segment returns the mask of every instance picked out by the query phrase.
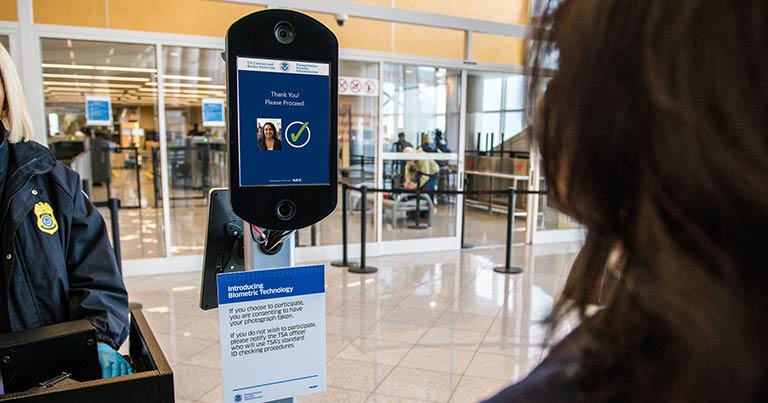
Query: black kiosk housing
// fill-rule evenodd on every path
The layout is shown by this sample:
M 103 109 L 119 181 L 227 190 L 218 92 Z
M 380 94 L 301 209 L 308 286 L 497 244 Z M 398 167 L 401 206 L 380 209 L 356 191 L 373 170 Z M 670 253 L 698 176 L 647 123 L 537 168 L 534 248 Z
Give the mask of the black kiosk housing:
M 230 179 L 231 201 L 235 214 L 251 224 L 274 230 L 295 230 L 317 223 L 334 211 L 337 201 L 338 44 L 335 35 L 321 23 L 306 15 L 289 10 L 271 9 L 247 15 L 231 25 L 226 36 L 228 127 L 230 146 Z M 308 171 L 327 170 L 327 183 L 295 183 L 285 182 L 263 185 L 241 184 L 241 155 L 250 166 L 266 172 L 284 169 L 264 162 L 264 152 L 249 148 L 241 154 L 240 136 L 257 136 L 253 132 L 241 133 L 241 119 L 257 119 L 250 112 L 244 117 L 240 115 L 239 105 L 238 58 L 263 59 L 276 62 L 287 71 L 289 66 L 304 63 L 314 63 L 328 65 L 328 85 L 327 99 L 309 98 L 307 102 L 328 102 L 328 127 L 314 126 L 311 141 L 327 141 L 327 166 L 312 166 Z M 283 137 L 282 154 L 299 163 L 303 158 L 297 147 L 291 148 L 286 145 L 288 137 Z M 259 95 L 253 92 L 241 95 L 251 97 L 261 97 L 266 88 L 259 87 Z M 287 148 L 292 154 L 286 153 Z

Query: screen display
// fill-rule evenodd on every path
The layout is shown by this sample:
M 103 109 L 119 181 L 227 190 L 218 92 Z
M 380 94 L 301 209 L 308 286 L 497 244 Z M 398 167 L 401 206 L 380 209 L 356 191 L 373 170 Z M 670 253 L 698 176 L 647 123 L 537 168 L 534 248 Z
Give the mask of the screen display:
M 329 185 L 330 81 L 330 65 L 323 63 L 260 59 L 237 57 L 238 119 L 240 186 Z

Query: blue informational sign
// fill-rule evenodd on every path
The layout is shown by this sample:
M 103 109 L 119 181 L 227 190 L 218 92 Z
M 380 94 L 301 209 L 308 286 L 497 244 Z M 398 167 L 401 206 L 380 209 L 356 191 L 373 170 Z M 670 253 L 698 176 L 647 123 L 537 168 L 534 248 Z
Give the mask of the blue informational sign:
M 112 124 L 111 101 L 109 96 L 94 96 L 88 95 L 86 98 L 86 104 L 85 108 L 86 114 L 86 126 L 109 126 Z
M 203 127 L 225 127 L 224 112 L 224 99 L 212 98 L 207 98 L 202 100 Z
M 238 73 L 237 78 L 238 102 L 240 186 L 328 185 L 330 113 L 330 65 L 321 63 L 255 59 L 238 57 Z
M 326 386 L 325 323 L 325 287 L 324 266 L 310 266 L 221 274 L 217 276 L 219 311 L 220 344 L 222 357 L 222 385 L 224 402 L 268 402 L 280 399 L 324 391 Z

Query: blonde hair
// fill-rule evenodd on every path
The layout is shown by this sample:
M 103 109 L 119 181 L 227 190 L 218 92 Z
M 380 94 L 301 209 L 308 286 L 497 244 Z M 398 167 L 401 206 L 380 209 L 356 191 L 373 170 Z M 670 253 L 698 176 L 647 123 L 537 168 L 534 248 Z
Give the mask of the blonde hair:
M 10 56 L 5 48 L 0 43 L 0 77 L 4 89 L 5 99 L 3 105 L 0 105 L 0 119 L 8 132 L 7 140 L 11 143 L 30 140 L 33 128 L 22 86 L 15 66 Z

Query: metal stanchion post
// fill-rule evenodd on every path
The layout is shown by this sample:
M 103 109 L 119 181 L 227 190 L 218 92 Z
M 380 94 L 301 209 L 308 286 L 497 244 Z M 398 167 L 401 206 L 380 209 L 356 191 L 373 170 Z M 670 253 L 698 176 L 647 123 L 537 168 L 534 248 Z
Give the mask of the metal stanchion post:
M 135 153 L 135 158 L 136 178 L 137 184 L 138 208 L 142 208 L 142 204 L 141 185 L 140 180 L 141 172 L 140 174 L 139 155 L 139 150 L 136 146 L 134 149 Z
M 466 200 L 468 196 L 468 182 L 469 184 L 465 173 L 464 178 L 464 193 L 462 196 L 462 215 L 461 238 L 461 248 L 466 249 L 473 248 L 474 246 L 465 242 L 465 228 L 467 219 L 466 208 Z
M 367 187 L 364 185 L 360 187 L 361 197 L 361 259 L 359 265 L 351 265 L 348 270 L 353 273 L 359 273 L 368 274 L 377 272 L 377 268 L 366 265 L 366 251 L 367 211 Z
M 348 260 L 348 222 L 347 218 L 348 212 L 348 208 L 347 204 L 348 200 L 348 186 L 346 183 L 342 183 L 342 245 L 343 255 L 341 261 L 335 261 L 331 262 L 331 265 L 337 267 L 346 267 L 350 266 L 350 262 Z
M 420 203 L 421 197 L 421 190 L 423 189 L 421 185 L 421 178 L 423 174 L 421 172 L 417 172 L 416 179 L 417 186 L 416 199 L 415 222 L 411 225 L 406 228 L 420 230 L 427 229 L 429 226 L 422 226 L 420 218 L 421 212 L 421 207 Z M 428 214 L 432 214 L 432 211 L 429 211 Z
M 110 218 L 112 229 L 113 245 L 114 253 L 121 276 L 122 274 L 122 270 L 121 247 L 120 243 L 119 222 L 118 211 L 119 213 L 119 199 L 111 198 L 107 201 L 110 212 Z
M 508 196 L 508 207 L 507 228 L 506 255 L 505 266 L 501 267 L 495 267 L 493 271 L 508 274 L 519 274 L 523 272 L 522 268 L 513 266 L 511 265 L 512 249 L 512 242 L 514 230 L 514 217 L 515 195 L 515 189 L 510 186 Z

